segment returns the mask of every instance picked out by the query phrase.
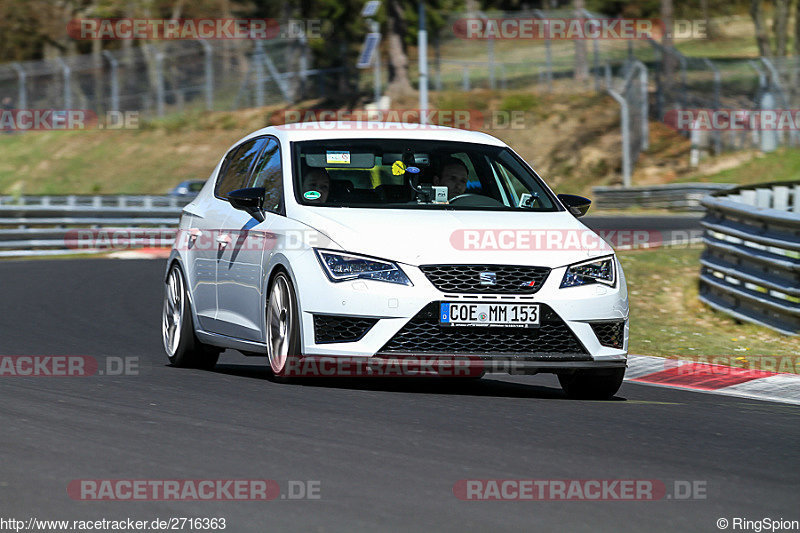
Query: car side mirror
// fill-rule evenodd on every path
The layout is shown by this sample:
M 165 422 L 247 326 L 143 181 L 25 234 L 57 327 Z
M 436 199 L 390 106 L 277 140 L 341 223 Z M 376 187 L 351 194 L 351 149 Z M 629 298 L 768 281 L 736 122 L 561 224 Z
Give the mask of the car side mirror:
M 584 216 L 588 211 L 591 205 L 591 200 L 581 196 L 569 194 L 557 194 L 559 199 L 570 212 L 572 214 L 577 218 Z
M 263 222 L 265 218 L 262 209 L 266 190 L 262 187 L 254 187 L 250 188 L 244 188 L 235 190 L 228 193 L 227 198 L 232 207 L 244 211 L 248 213 L 259 222 Z

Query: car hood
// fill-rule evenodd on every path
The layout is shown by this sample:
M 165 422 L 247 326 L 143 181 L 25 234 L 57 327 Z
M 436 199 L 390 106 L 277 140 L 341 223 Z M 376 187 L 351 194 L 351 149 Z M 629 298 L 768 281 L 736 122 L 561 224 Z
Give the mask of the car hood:
M 378 257 L 412 265 L 457 263 L 462 264 L 525 264 L 555 268 L 591 258 L 610 254 L 614 251 L 593 232 L 566 211 L 546 213 L 526 212 L 339 208 L 314 207 L 293 214 L 295 219 L 326 235 L 345 251 Z

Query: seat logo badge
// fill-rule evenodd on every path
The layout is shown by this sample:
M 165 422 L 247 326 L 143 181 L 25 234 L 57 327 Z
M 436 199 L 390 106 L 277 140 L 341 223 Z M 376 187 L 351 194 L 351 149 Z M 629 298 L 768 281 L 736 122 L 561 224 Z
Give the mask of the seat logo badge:
M 496 273 L 487 271 L 488 272 L 482 272 L 479 274 L 480 284 L 483 285 L 496 285 L 497 283 Z

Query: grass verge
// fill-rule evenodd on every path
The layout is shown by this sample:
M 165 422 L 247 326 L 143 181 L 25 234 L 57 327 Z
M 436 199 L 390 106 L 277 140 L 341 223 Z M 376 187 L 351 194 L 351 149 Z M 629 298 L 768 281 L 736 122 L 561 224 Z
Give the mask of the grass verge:
M 766 356 L 798 356 L 798 342 L 796 338 L 785 336 L 762 326 L 740 322 L 701 303 L 698 299 L 699 258 L 702 250 L 701 245 L 692 248 L 624 251 L 617 253 L 625 273 L 630 297 L 630 337 L 629 350 L 630 354 L 670 357 L 709 357 L 721 360 L 739 361 Z
M 750 184 L 777 181 L 796 181 L 800 175 L 800 149 L 784 147 L 773 152 L 765 154 L 759 153 L 753 158 L 735 167 L 701 176 L 691 176 L 676 181 L 695 181 L 725 183 Z

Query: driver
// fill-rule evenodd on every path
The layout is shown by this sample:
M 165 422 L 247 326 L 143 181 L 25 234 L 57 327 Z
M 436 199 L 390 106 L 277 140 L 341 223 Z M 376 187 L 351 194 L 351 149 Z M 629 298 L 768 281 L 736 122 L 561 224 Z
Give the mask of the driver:
M 307 199 L 308 202 L 319 204 L 325 203 L 328 197 L 330 189 L 330 178 L 325 168 L 313 168 L 306 172 L 303 178 L 302 185 L 303 194 L 310 191 L 315 191 L 319 193 L 320 197 L 316 199 Z
M 448 195 L 449 199 L 459 196 L 465 193 L 468 179 L 468 170 L 464 162 L 454 157 L 449 157 L 442 162 L 438 174 L 434 176 L 432 181 L 434 186 L 446 186 L 448 189 Z

